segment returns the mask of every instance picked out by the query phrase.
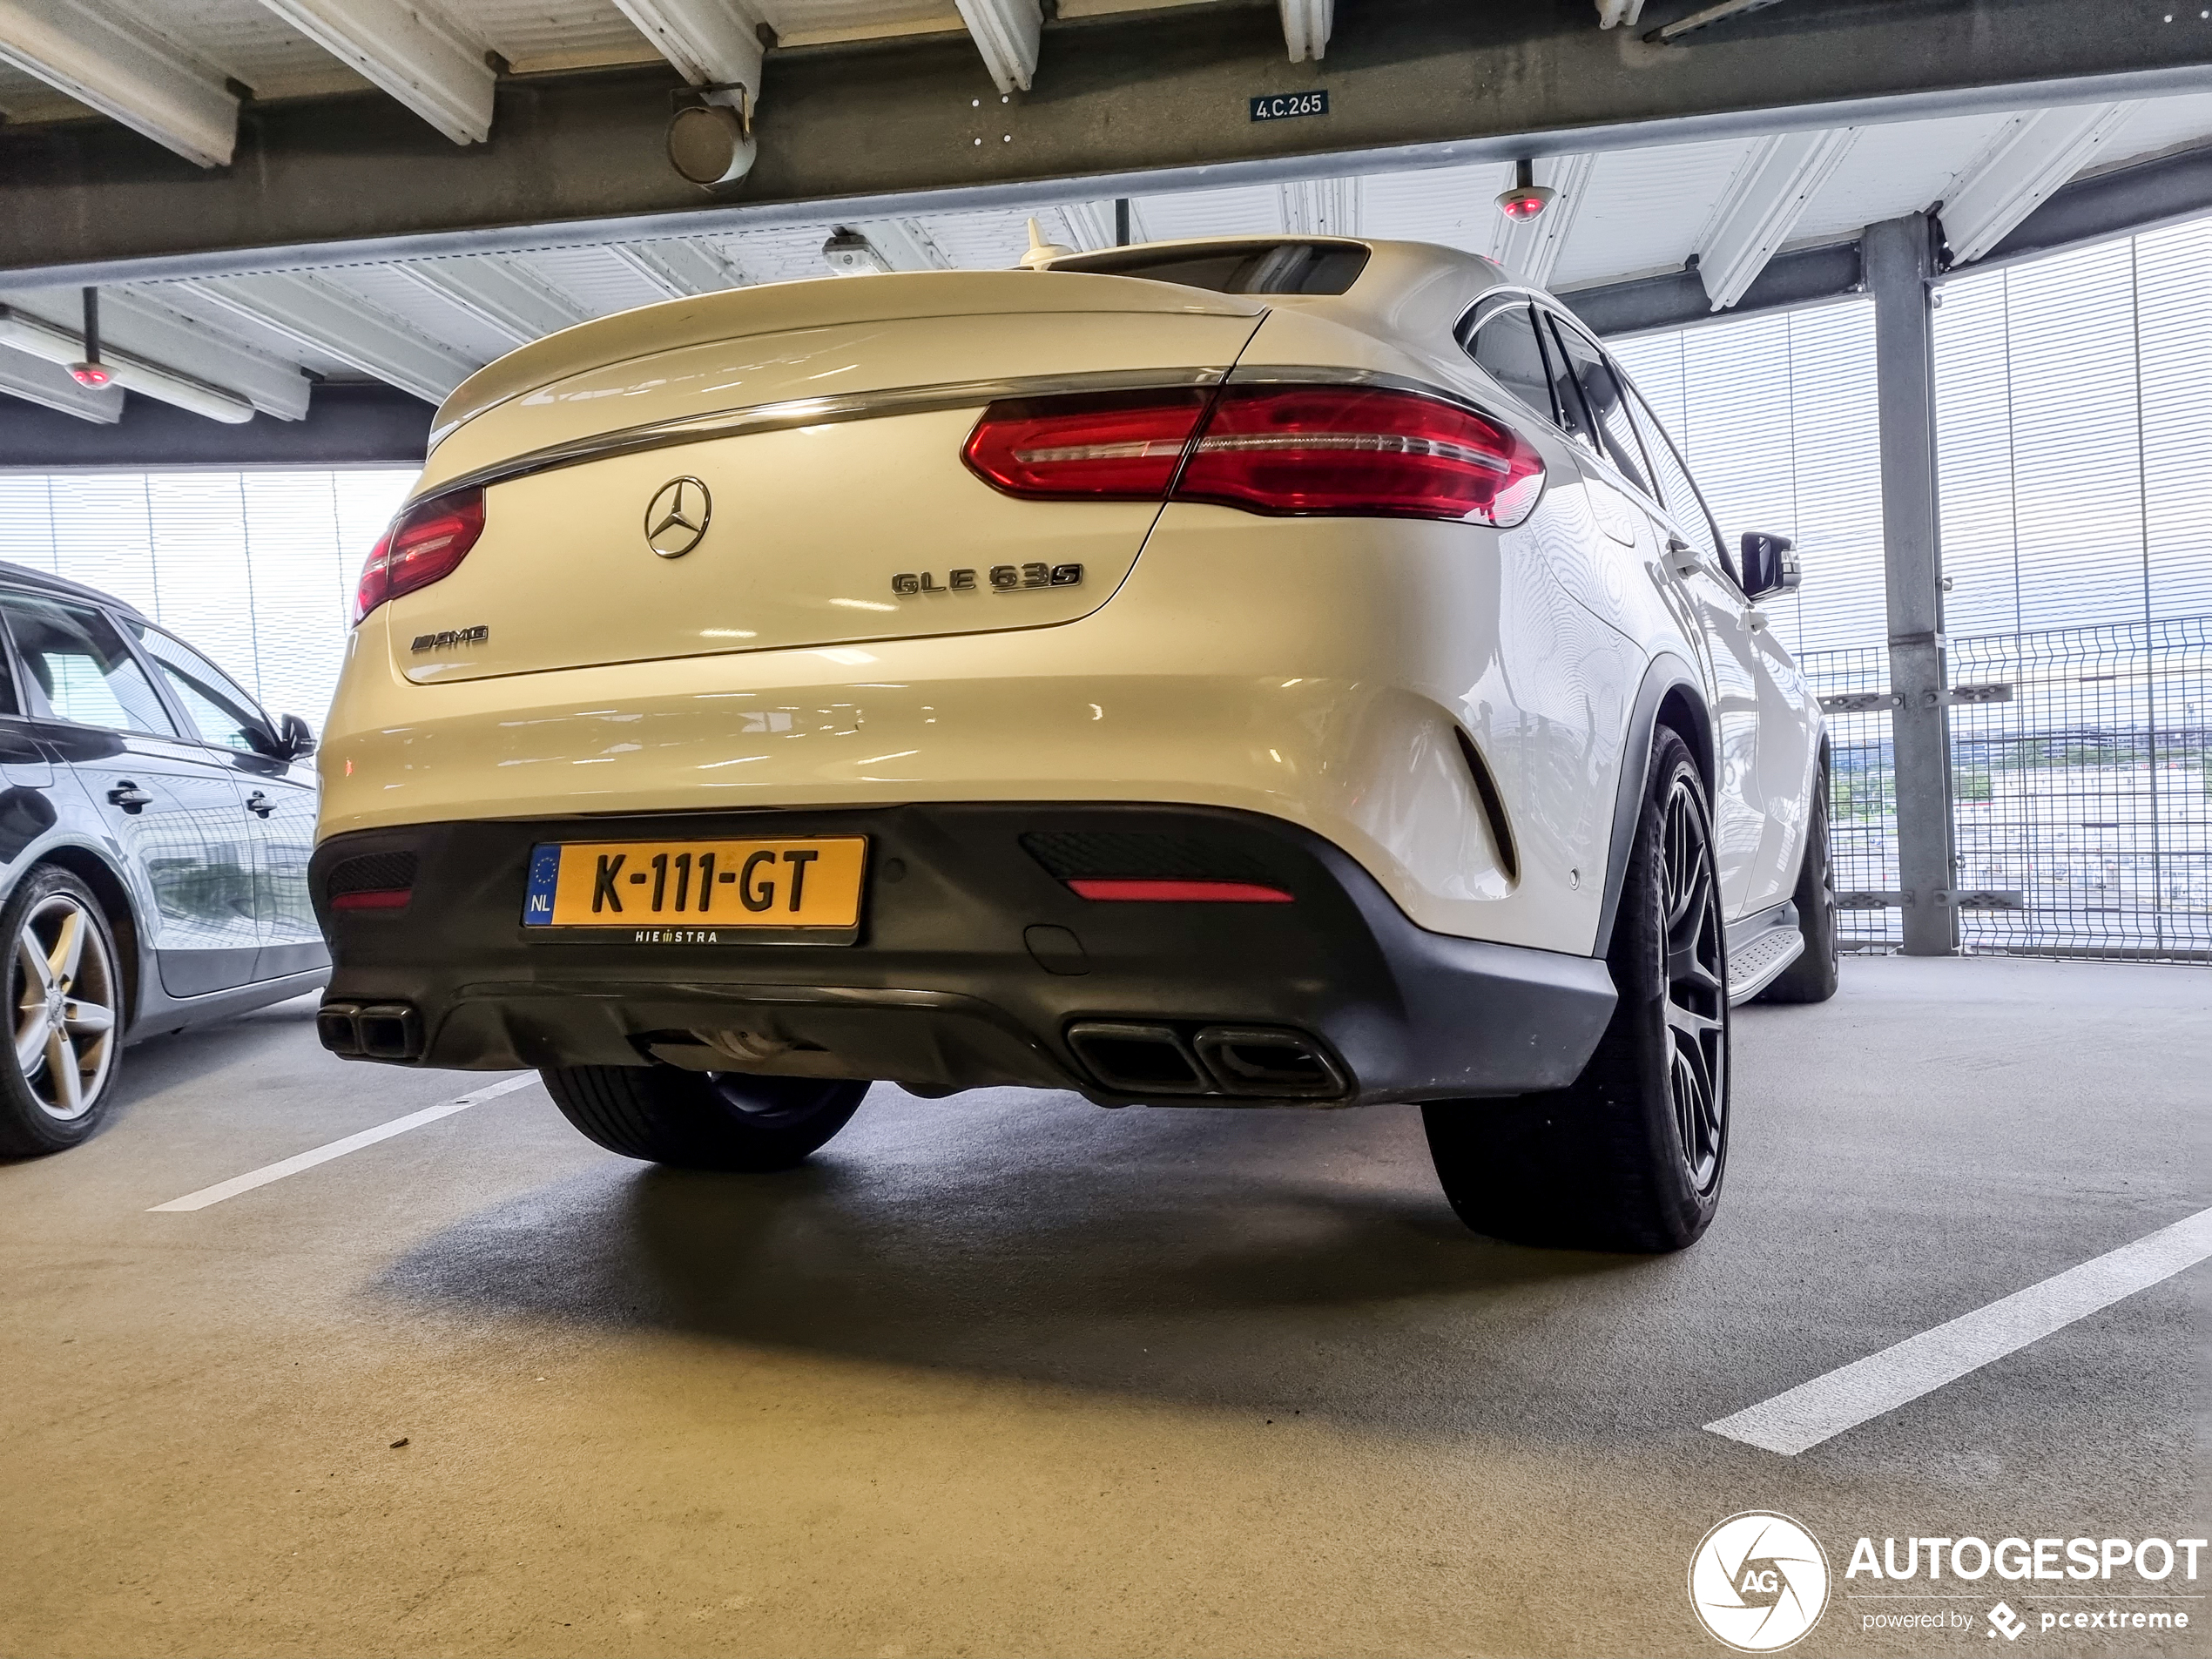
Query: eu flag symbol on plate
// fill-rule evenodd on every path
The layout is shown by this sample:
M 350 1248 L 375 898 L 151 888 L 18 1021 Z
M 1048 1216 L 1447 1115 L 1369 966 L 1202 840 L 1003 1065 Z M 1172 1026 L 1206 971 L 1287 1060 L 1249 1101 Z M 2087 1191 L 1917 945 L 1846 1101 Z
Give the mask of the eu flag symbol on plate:
M 525 926 L 547 926 L 552 923 L 555 894 L 560 865 L 561 848 L 556 845 L 542 844 L 533 848 L 523 920 Z

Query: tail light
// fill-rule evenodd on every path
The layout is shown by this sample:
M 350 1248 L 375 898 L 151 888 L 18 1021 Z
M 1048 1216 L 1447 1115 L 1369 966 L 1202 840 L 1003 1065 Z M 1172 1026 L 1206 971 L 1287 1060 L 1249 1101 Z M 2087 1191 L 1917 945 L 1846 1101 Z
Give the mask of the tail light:
M 963 452 L 972 469 L 1007 494 L 1035 498 L 1202 500 L 1269 515 L 1329 514 L 1422 517 L 1511 527 L 1527 519 L 1541 493 L 1545 472 L 1538 453 L 1502 422 L 1441 398 L 1393 388 L 1311 384 L 1230 386 L 1212 395 L 1176 392 L 1001 401 L 987 408 Z
M 971 469 L 1004 492 L 1021 496 L 1067 499 L 1160 499 L 1170 487 L 1208 402 L 1207 392 L 1193 390 L 1005 401 L 990 405 L 968 440 L 963 454 Z
M 407 509 L 374 547 L 363 570 L 357 590 L 354 621 L 358 623 L 381 604 L 436 582 L 452 572 L 480 536 L 484 525 L 484 504 L 482 489 L 469 489 L 426 500 Z

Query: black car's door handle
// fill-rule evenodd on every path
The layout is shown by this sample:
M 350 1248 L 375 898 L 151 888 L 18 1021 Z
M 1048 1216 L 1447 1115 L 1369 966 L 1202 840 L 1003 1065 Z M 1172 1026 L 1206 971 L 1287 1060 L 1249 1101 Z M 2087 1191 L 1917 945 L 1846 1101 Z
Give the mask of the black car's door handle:
M 275 805 L 263 792 L 256 791 L 246 799 L 246 805 L 249 810 L 266 819 L 273 813 Z
M 127 813 L 135 815 L 154 801 L 155 797 L 130 780 L 125 780 L 106 792 L 106 799 L 111 803 L 119 806 Z

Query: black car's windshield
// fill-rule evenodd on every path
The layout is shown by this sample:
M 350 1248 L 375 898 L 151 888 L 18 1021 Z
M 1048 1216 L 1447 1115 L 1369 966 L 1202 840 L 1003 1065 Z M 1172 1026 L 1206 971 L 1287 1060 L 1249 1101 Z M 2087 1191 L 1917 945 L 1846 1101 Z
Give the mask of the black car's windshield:
M 1171 248 L 1120 248 L 1055 260 L 1049 270 L 1135 277 L 1231 294 L 1331 295 L 1346 293 L 1371 258 L 1371 249 L 1354 244 L 1287 240 L 1270 243 L 1243 242 Z

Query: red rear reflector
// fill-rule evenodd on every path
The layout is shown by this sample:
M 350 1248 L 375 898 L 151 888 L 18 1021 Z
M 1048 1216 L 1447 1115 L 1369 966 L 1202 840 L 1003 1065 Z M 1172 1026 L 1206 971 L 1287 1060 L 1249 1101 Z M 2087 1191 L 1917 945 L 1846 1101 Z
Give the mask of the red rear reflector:
M 354 619 L 357 623 L 382 603 L 430 584 L 452 573 L 481 535 L 484 525 L 484 504 L 482 489 L 469 489 L 428 499 L 406 510 L 373 550 L 363 570 L 357 590 Z
M 1259 884 L 1231 880 L 1155 879 L 1105 879 L 1077 878 L 1067 883 L 1079 896 L 1093 900 L 1179 902 L 1293 903 L 1293 895 L 1281 889 Z
M 1177 499 L 1203 500 L 1268 514 L 1371 514 L 1460 520 L 1507 526 L 1519 523 L 1533 510 L 1544 475 L 1537 453 L 1503 424 L 1442 400 L 1385 388 L 1235 386 L 1224 388 L 1175 493 Z
M 1208 394 L 1199 388 L 1122 394 L 1003 401 L 990 405 L 971 434 L 962 453 L 969 467 L 1001 490 L 1022 496 L 1069 499 L 1163 499 L 1205 406 Z
M 332 910 L 394 909 L 406 907 L 411 901 L 411 888 L 360 890 L 333 895 L 329 901 Z

